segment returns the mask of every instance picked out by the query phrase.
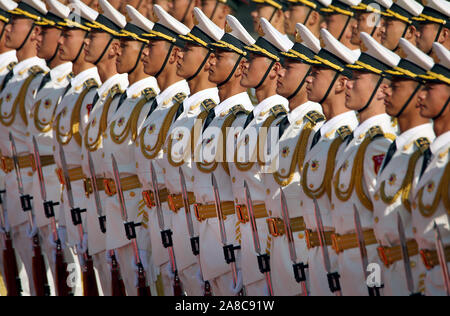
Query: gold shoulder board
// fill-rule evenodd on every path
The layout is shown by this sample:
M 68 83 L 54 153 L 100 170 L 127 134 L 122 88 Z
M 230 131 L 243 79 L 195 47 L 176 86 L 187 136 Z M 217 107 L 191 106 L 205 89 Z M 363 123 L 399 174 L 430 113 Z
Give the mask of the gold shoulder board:
M 424 137 L 420 138 L 415 141 L 415 144 L 418 150 L 423 154 L 427 151 L 430 145 L 430 142 L 428 138 Z
M 281 105 L 276 105 L 270 109 L 271 114 L 276 118 L 277 118 L 281 115 L 287 114 L 287 112 L 283 106 Z
M 208 99 L 204 100 L 201 104 L 201 105 L 203 109 L 203 110 L 208 112 L 212 109 L 217 105 L 212 99 Z
M 40 67 L 36 65 L 37 66 L 34 66 L 29 69 L 29 73 L 32 75 L 37 75 L 41 73 L 44 73 L 44 70 Z
M 352 134 L 352 131 L 349 126 L 341 126 L 337 131 L 338 135 L 342 138 L 340 139 L 344 140 Z
M 92 78 L 91 78 L 87 80 L 83 83 L 85 89 L 97 88 L 98 86 L 98 84 L 96 80 Z
M 7 67 L 9 71 L 11 71 L 17 63 L 18 62 L 11 62 Z
M 173 98 L 177 104 L 181 104 L 187 97 L 188 96 L 184 93 L 180 92 L 181 93 L 177 93 Z
M 323 115 L 316 111 L 309 111 L 305 116 L 305 118 L 309 120 L 314 126 L 318 124 L 320 122 L 325 121 L 325 117 Z
M 233 107 L 230 112 L 235 116 L 237 117 L 240 114 L 244 114 L 248 115 L 250 113 L 241 105 L 237 105 Z
M 381 127 L 380 126 L 377 126 L 370 128 L 367 134 L 367 138 L 368 137 L 372 140 L 379 137 L 383 137 L 385 136 L 383 131 Z
M 156 97 L 156 93 L 155 93 L 154 89 L 150 88 L 145 88 L 142 92 L 142 93 L 146 99 L 148 101 Z
M 121 90 L 119 85 L 117 84 L 115 85 L 111 88 L 109 92 L 111 97 L 112 98 L 113 98 L 118 95 L 123 93 L 123 91 Z

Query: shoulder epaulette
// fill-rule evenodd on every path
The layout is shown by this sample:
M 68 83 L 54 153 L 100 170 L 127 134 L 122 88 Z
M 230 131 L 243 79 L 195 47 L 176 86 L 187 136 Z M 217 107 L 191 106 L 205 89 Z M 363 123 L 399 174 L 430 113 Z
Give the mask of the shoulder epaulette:
M 37 75 L 45 72 L 44 71 L 41 67 L 40 67 L 36 65 L 32 67 L 28 70 L 31 75 Z
M 270 109 L 271 114 L 276 118 L 280 117 L 279 116 L 287 114 L 287 112 L 285 108 L 281 105 L 276 105 Z
M 14 67 L 16 64 L 17 66 L 17 62 L 10 62 L 12 63 L 8 64 L 7 68 L 10 72 Z
M 145 98 L 147 101 L 151 101 L 150 100 L 155 98 L 156 96 L 156 91 L 155 93 L 154 89 L 150 88 L 145 88 L 142 92 L 142 94 Z
M 414 142 L 418 150 L 423 154 L 429 149 L 431 143 L 430 142 L 428 138 L 424 137 L 418 139 Z
M 352 136 L 352 131 L 349 126 L 341 126 L 337 131 L 338 134 L 343 141 L 345 141 L 351 134 Z
M 230 113 L 237 117 L 239 114 L 243 114 L 247 115 L 250 113 L 242 106 L 244 105 L 236 105 L 231 108 Z
M 114 85 L 109 91 L 109 94 L 111 98 L 115 98 L 117 96 L 122 94 L 124 92 L 120 89 L 120 85 L 118 84 Z
M 67 75 L 67 79 L 72 79 L 74 77 L 74 73 L 72 72 L 71 72 Z
M 91 78 L 87 80 L 83 83 L 84 89 L 88 89 L 97 88 L 99 85 L 95 79 Z
M 316 111 L 309 111 L 305 116 L 306 119 L 310 121 L 313 125 L 317 125 L 320 122 L 325 121 L 325 117 L 320 113 Z
M 383 131 L 381 127 L 379 126 L 375 126 L 371 128 L 370 128 L 366 135 L 368 137 L 372 140 L 379 137 L 383 137 L 385 136 Z
M 205 99 L 201 104 L 203 111 L 209 112 L 211 110 L 217 105 L 214 101 L 215 100 L 209 99 Z
M 173 98 L 173 99 L 177 104 L 181 104 L 187 97 L 187 95 L 185 93 L 181 92 L 179 93 L 177 93 Z

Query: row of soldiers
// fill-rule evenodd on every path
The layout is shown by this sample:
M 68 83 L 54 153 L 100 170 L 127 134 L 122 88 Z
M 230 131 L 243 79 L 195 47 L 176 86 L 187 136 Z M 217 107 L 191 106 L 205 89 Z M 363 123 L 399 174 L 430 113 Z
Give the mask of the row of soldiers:
M 232 14 L 239 9 L 236 1 L 158 1 L 142 8 L 142 1 L 125 6 L 99 0 L 96 10 L 80 0 L 71 0 L 67 5 L 55 0 L 0 0 L 0 109 L 1 195 L 2 273 L 9 295 L 188 295 L 192 296 L 339 295 L 449 295 L 450 223 L 450 157 L 450 5 L 448 1 L 380 0 L 255 0 L 254 24 L 259 36 L 256 40 Z

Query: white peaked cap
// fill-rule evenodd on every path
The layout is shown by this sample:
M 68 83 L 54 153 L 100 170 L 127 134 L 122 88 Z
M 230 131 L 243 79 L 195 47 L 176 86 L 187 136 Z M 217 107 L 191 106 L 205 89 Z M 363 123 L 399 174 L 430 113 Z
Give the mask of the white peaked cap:
M 125 16 L 124 16 L 118 11 L 106 0 L 98 0 L 101 8 L 103 12 L 102 15 L 103 15 L 114 23 L 121 28 L 124 28 L 127 22 Z
M 353 7 L 351 6 L 356 6 L 360 4 L 361 2 L 361 0 L 336 0 L 339 1 L 347 5 Z
M 379 43 L 371 36 L 365 32 L 361 32 L 360 35 L 362 42 L 361 48 L 362 52 L 378 60 L 388 66 L 392 68 L 396 67 L 400 63 L 401 57 L 396 54 Z
M 15 1 L 11 0 L 1 0 L 0 3 L 0 8 L 4 10 L 5 11 L 11 11 L 15 9 L 18 5 Z
M 235 17 L 231 15 L 227 15 L 226 20 L 226 32 L 232 36 L 236 38 L 246 45 L 250 46 L 254 44 L 255 43 L 255 39 L 249 34 L 239 21 Z
M 199 29 L 210 37 L 215 41 L 219 41 L 221 39 L 224 34 L 224 30 L 219 27 L 214 23 L 204 14 L 202 10 L 196 7 L 195 7 L 193 11 L 196 24 L 196 25 Z
M 297 33 L 296 36 L 296 41 L 302 44 L 308 48 L 312 51 L 317 54 L 319 52 L 321 48 L 320 44 L 320 40 L 304 25 L 300 23 L 296 23 L 296 29 Z
M 448 69 L 450 69 L 450 52 L 446 47 L 441 44 L 437 42 L 433 43 L 433 52 L 435 56 L 435 60 L 436 64 L 442 65 L 444 67 Z
M 334 55 L 346 63 L 351 64 L 355 63 L 359 56 L 331 35 L 331 33 L 325 29 L 321 28 L 320 32 L 322 48 Z
M 126 9 L 128 14 L 129 20 L 130 18 L 129 23 L 133 24 L 142 29 L 149 32 L 153 29 L 154 23 L 145 17 L 133 7 L 129 5 L 126 5 Z
M 412 15 L 418 17 L 422 12 L 424 8 L 421 4 L 414 0 L 395 0 L 397 1 L 393 2 L 403 9 L 407 11 Z
M 91 8 L 79 0 L 71 0 L 71 3 L 75 12 L 83 18 L 89 21 L 95 21 L 99 13 L 95 10 Z
M 46 0 L 47 5 L 48 7 L 48 11 L 62 19 L 65 19 L 69 16 L 71 11 L 70 8 L 63 4 L 57 0 Z M 0 0 L 0 1 L 4 1 L 5 0 Z
M 434 65 L 434 59 L 427 55 L 418 48 L 405 39 L 401 38 L 399 44 L 401 50 L 400 54 L 402 58 L 426 70 L 430 70 Z
M 450 2 L 446 0 L 423 0 L 422 2 L 424 3 L 425 7 L 427 7 L 435 10 L 447 16 L 448 18 L 450 15 Z
M 30 6 L 38 11 L 42 14 L 44 15 L 47 13 L 47 9 L 45 3 L 39 0 L 24 0 L 20 1 Z
M 177 20 L 165 11 L 162 7 L 158 5 L 154 5 L 153 9 L 154 13 L 155 14 L 157 19 L 156 20 L 158 24 L 160 24 L 174 32 L 180 35 L 187 35 L 190 31 L 190 29 L 182 23 Z
M 393 5 L 393 1 L 391 0 L 375 0 L 375 3 L 377 3 L 384 7 L 385 9 L 389 8 Z
M 294 45 L 294 43 L 286 36 L 282 34 L 273 26 L 271 24 L 267 19 L 261 17 L 260 22 L 260 26 L 264 35 L 262 37 L 267 41 L 273 45 L 282 52 L 288 52 Z

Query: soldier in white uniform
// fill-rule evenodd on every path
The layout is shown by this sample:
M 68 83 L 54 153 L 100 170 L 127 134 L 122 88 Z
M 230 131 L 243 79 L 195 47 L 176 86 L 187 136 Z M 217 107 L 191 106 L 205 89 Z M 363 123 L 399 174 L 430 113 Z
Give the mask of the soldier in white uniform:
M 448 49 L 450 49 L 450 2 L 445 0 L 427 0 L 424 4 L 424 9 L 417 20 L 418 22 L 416 38 L 416 43 L 417 47 L 430 56 L 432 49 L 433 42 L 438 42 Z
M 244 179 L 249 187 L 253 202 L 260 240 L 262 247 L 262 254 L 269 254 L 271 247 L 271 240 L 266 223 L 266 219 L 269 215 L 264 204 L 266 199 L 266 191 L 263 174 L 266 167 L 259 163 L 264 157 L 256 157 L 257 150 L 256 146 L 260 131 L 262 131 L 261 135 L 266 135 L 267 128 L 261 129 L 262 125 L 268 120 L 273 121 L 286 113 L 288 108 L 288 100 L 276 94 L 277 80 L 277 74 L 281 67 L 282 52 L 287 52 L 294 44 L 276 30 L 266 19 L 262 18 L 260 22 L 261 27 L 259 31 L 260 36 L 256 43 L 244 48 L 249 54 L 249 58 L 245 65 L 241 85 L 247 88 L 255 88 L 259 103 L 245 120 L 244 125 L 239 121 L 234 123 L 232 127 L 243 126 L 243 130 L 235 141 L 236 149 L 233 159 L 229 164 L 233 192 L 238 218 L 241 223 L 240 227 L 241 239 L 241 265 L 244 285 L 249 296 L 263 296 L 269 293 L 264 276 L 259 269 L 257 255 L 253 243 L 252 231 L 247 212 L 244 185 Z
M 29 135 L 27 131 L 28 121 L 28 114 L 33 104 L 33 97 L 42 79 L 39 75 L 48 70 L 44 60 L 37 57 L 37 36 L 40 32 L 40 27 L 33 23 L 39 20 L 47 13 L 44 3 L 38 0 L 32 1 L 22 1 L 12 12 L 12 22 L 6 26 L 6 46 L 17 51 L 18 64 L 8 74 L 4 80 L 1 96 L 2 102 L 0 106 L 0 125 L 1 135 L 0 143 L 2 155 L 2 167 L 5 174 L 6 192 L 6 207 L 8 211 L 8 220 L 12 230 L 12 239 L 26 270 L 30 284 L 31 293 L 35 294 L 32 275 L 32 260 L 33 254 L 30 246 L 31 240 L 37 233 L 37 229 L 30 229 L 30 225 L 27 221 L 27 215 L 22 209 L 16 176 L 13 165 L 11 147 L 8 134 L 12 133 L 16 143 L 24 188 L 24 194 L 32 195 L 33 163 L 29 149 L 26 145 L 26 141 Z M 25 278 L 22 278 L 22 285 L 26 295 L 28 293 L 28 285 Z
M 425 267 L 420 263 L 419 250 L 412 231 L 411 204 L 411 189 L 418 181 L 420 175 L 417 171 L 418 162 L 424 154 L 435 137 L 432 126 L 427 118 L 421 117 L 419 112 L 418 95 L 423 86 L 422 79 L 416 75 L 424 75 L 434 64 L 433 59 L 404 39 L 400 39 L 400 46 L 405 55 L 395 69 L 385 71 L 388 75 L 392 76 L 390 86 L 385 89 L 386 99 L 385 97 L 386 112 L 391 116 L 397 118 L 401 134 L 391 145 L 388 151 L 380 173 L 378 175 L 373 202 L 374 207 L 375 235 L 380 246 L 378 250 L 381 259 L 385 266 L 383 270 L 385 289 L 383 293 L 387 296 L 405 296 L 424 291 L 424 285 Z M 397 216 L 401 216 L 405 232 L 415 288 L 413 293 L 409 293 L 402 257 L 397 222 Z M 365 44 L 369 44 L 371 39 L 367 34 L 361 33 Z
M 345 86 L 352 72 L 344 65 L 355 62 L 356 58 L 353 53 L 324 30 L 322 30 L 323 45 L 315 60 L 322 60 L 323 64 L 313 65 L 311 76 L 307 79 L 308 85 L 308 95 L 309 99 L 320 103 L 327 120 L 313 136 L 312 142 L 308 146 L 301 176 L 300 210 L 306 224 L 306 244 L 308 249 L 307 260 L 309 266 L 310 286 L 310 295 L 315 296 L 326 296 L 333 295 L 329 284 L 320 243 L 314 209 L 314 199 L 316 200 L 321 212 L 324 229 L 325 245 L 328 249 L 330 261 L 330 273 L 337 273 L 337 257 L 331 251 L 331 237 L 332 229 L 330 199 L 333 172 L 337 155 L 339 149 L 358 124 L 355 113 L 345 107 Z M 329 62 L 339 63 L 341 68 L 333 68 Z
M 36 223 L 39 228 L 42 239 L 42 247 L 51 270 L 54 280 L 56 280 L 54 251 L 56 251 L 56 243 L 59 239 L 64 250 L 65 247 L 66 233 L 64 228 L 60 228 L 58 232 L 58 239 L 54 240 L 50 217 L 47 217 L 44 202 L 59 203 L 61 196 L 61 186 L 55 171 L 56 167 L 53 152 L 52 132 L 54 113 L 70 81 L 72 68 L 72 62 L 61 60 L 58 41 L 61 35 L 62 28 L 56 24 L 63 21 L 70 15 L 70 9 L 56 0 L 48 0 L 48 13 L 42 20 L 35 23 L 41 26 L 42 30 L 38 40 L 38 57 L 45 59 L 51 69 L 43 78 L 37 90 L 29 115 L 29 121 L 28 130 L 30 134 L 27 144 L 30 152 L 33 153 L 34 149 L 32 137 L 35 137 L 39 152 L 45 188 L 46 202 L 42 197 L 40 180 L 37 171 L 33 177 L 33 205 Z M 73 255 L 69 249 L 65 249 L 65 262 L 69 264 L 74 262 Z M 53 205 L 55 221 L 59 218 L 59 205 Z M 52 293 L 58 294 L 52 284 Z
M 85 190 L 85 180 L 81 165 L 82 161 L 81 157 L 82 135 L 86 125 L 88 113 L 88 108 L 92 108 L 93 99 L 98 86 L 101 81 L 96 68 L 93 64 L 85 61 L 84 40 L 90 30 L 87 25 L 91 19 L 95 19 L 98 13 L 77 0 L 73 4 L 74 10 L 65 21 L 58 24 L 64 28 L 59 41 L 61 54 L 61 59 L 72 62 L 74 75 L 69 84 L 63 98 L 56 108 L 53 130 L 53 149 L 56 162 L 58 166 L 57 173 L 62 185 L 65 184 L 59 152 L 59 143 L 63 146 L 70 178 L 75 203 L 74 207 L 82 209 L 87 207 L 88 203 Z M 67 191 L 64 187 L 61 199 L 60 226 L 65 224 L 67 231 L 67 243 L 68 247 L 74 247 L 80 243 L 82 237 L 73 222 L 67 196 Z M 78 274 L 75 295 L 81 294 L 81 282 L 80 274 Z M 84 232 L 87 232 L 86 214 L 81 214 Z
M 225 217 L 224 221 L 228 244 L 236 249 L 240 244 L 239 228 L 240 224 L 235 214 L 234 200 L 229 173 L 228 162 L 233 156 L 234 141 L 230 144 L 232 148 L 228 150 L 228 137 L 235 137 L 227 130 L 235 122 L 240 121 L 242 125 L 253 106 L 245 88 L 240 83 L 242 77 L 243 67 L 247 54 L 243 48 L 256 42 L 234 16 L 228 15 L 225 29 L 226 33 L 219 41 L 209 44 L 215 49 L 209 73 L 209 80 L 218 86 L 221 102 L 211 111 L 206 119 L 202 130 L 202 134 L 195 145 L 193 168 L 193 189 L 196 200 L 196 213 L 199 217 L 200 251 L 201 266 L 204 279 L 211 283 L 214 295 L 219 296 L 237 295 L 242 288 L 242 274 L 238 271 L 236 278 L 236 284 L 234 284 L 231 268 L 225 260 L 218 219 L 216 213 L 214 194 L 211 183 L 211 174 L 214 173 L 219 186 L 222 209 Z M 239 256 L 237 252 L 234 256 Z
M 296 27 L 296 44 L 287 52 L 281 53 L 284 57 L 283 68 L 278 72 L 277 93 L 289 100 L 289 112 L 281 121 L 275 120 L 268 126 L 279 133 L 273 137 L 279 139 L 270 161 L 273 170 L 265 174 L 264 183 L 267 192 L 265 202 L 270 218 L 267 219 L 267 226 L 273 240 L 271 251 L 271 262 L 274 294 L 284 296 L 307 294 L 306 277 L 307 254 L 304 239 L 304 221 L 300 214 L 298 204 L 298 197 L 300 190 L 300 172 L 306 152 L 316 130 L 323 124 L 324 118 L 320 104 L 308 101 L 306 85 L 306 80 L 310 73 L 310 64 L 318 65 L 321 63 L 313 58 L 320 50 L 320 41 L 311 33 L 307 27 L 299 23 Z M 284 189 L 289 215 L 293 240 L 298 262 L 292 262 L 281 209 L 281 197 L 280 187 Z M 299 273 L 298 278 L 295 273 Z
M 449 212 L 450 208 L 449 191 L 450 167 L 449 159 L 450 145 L 450 126 L 449 122 L 450 112 L 450 54 L 447 48 L 438 43 L 433 43 L 433 50 L 436 64 L 426 75 L 427 83 L 419 96 L 421 115 L 428 119 L 432 119 L 434 123 L 434 130 L 437 137 L 430 147 L 430 151 L 425 154 L 424 162 L 420 169 L 421 176 L 418 184 L 413 188 L 412 219 L 413 229 L 423 261 L 427 269 L 425 284 L 425 294 L 431 296 L 439 295 L 443 297 L 446 293 L 442 271 L 437 258 L 435 232 L 433 228 L 435 223 L 439 226 L 443 244 L 447 266 L 450 260 L 450 229 Z
M 16 51 L 5 46 L 6 38 L 5 34 L 6 26 L 9 22 L 11 18 L 9 11 L 14 9 L 17 5 L 17 3 L 11 0 L 8 0 L 0 2 L 0 25 L 1 29 L 0 34 L 0 88 L 4 79 L 9 72 L 17 62 Z M 5 174 L 1 168 L 0 170 L 0 191 L 5 191 Z M 0 273 L 5 276 L 4 272 L 3 261 L 3 255 L 0 258 Z M 3 231 L 0 238 L 1 245 L 0 246 L 0 250 L 4 250 Z M 7 222 L 3 224 L 7 227 Z M 2 196 L 3 197 L 4 192 L 1 192 Z M 1 151 L 0 154 L 1 157 Z M 6 221 L 6 215 L 5 218 Z
M 288 5 L 286 1 L 282 0 L 251 0 L 251 2 L 255 4 L 255 9 L 251 12 L 251 16 L 253 20 L 254 31 L 257 31 L 260 27 L 260 22 L 261 18 L 265 18 L 268 22 L 272 24 L 275 29 L 276 29 L 287 38 L 285 31 L 285 13 L 288 9 Z
M 304 25 L 313 33 L 315 37 L 319 37 L 321 25 L 323 21 L 324 16 L 322 14 L 322 10 L 330 5 L 332 1 L 330 0 L 288 0 L 289 5 L 288 9 L 285 13 L 285 30 L 288 35 L 296 36 L 296 24 L 300 23 Z
M 386 10 L 387 15 L 384 15 L 385 25 L 382 30 L 381 44 L 395 53 L 398 53 L 400 38 L 403 38 L 415 45 L 416 44 L 417 28 L 417 22 L 415 19 L 420 15 L 423 10 L 423 6 L 418 1 L 412 0 L 396 0 L 390 8 Z
M 178 108 L 190 93 L 188 83 L 181 77 L 177 75 L 178 53 L 184 47 L 185 41 L 178 36 L 188 34 L 190 30 L 184 25 L 171 16 L 159 6 L 154 5 L 154 18 L 157 22 L 150 33 L 141 35 L 150 41 L 143 53 L 144 70 L 146 74 L 153 76 L 157 79 L 161 92 L 156 98 L 143 124 L 136 143 L 135 156 L 138 175 L 144 191 L 143 196 L 149 212 L 148 217 L 148 232 L 150 236 L 152 255 L 152 266 L 164 286 L 158 286 L 158 295 L 173 296 L 172 280 L 169 271 L 170 271 L 168 251 L 162 246 L 160 230 L 153 197 L 152 185 L 150 175 L 150 160 L 158 160 L 163 158 L 162 150 L 171 124 Z M 161 194 L 162 209 L 166 228 L 172 228 L 171 217 L 172 212 L 169 208 L 167 201 L 167 191 L 164 191 L 165 183 L 161 170 L 155 162 L 155 167 Z M 187 244 L 183 244 L 182 253 L 177 256 L 177 261 L 179 268 L 184 266 L 188 267 L 196 261 L 192 256 Z M 180 277 L 186 289 L 190 290 L 188 282 L 181 272 Z
M 195 161 L 191 159 L 195 148 L 202 131 L 202 126 L 209 114 L 219 102 L 218 90 L 215 83 L 208 81 L 212 50 L 208 44 L 219 41 L 225 32 L 213 23 L 199 8 L 194 8 L 195 25 L 187 35 L 179 35 L 187 42 L 184 48 L 179 54 L 177 74 L 188 82 L 190 89 L 190 95 L 179 107 L 171 127 L 166 141 L 163 159 L 156 161 L 164 176 L 166 188 L 171 196 L 172 224 L 175 252 L 177 256 L 179 270 L 186 289 L 192 292 L 187 295 L 204 295 L 203 280 L 208 281 L 199 271 L 199 267 L 191 249 L 184 207 L 180 209 L 182 202 L 177 205 L 176 201 L 181 201 L 181 191 L 179 170 L 180 166 L 184 173 L 188 192 L 194 193 L 195 179 L 192 165 Z M 198 232 L 196 220 L 194 218 L 194 231 Z M 194 202 L 201 202 L 195 199 L 192 204 L 192 213 L 194 213 Z M 200 255 L 204 251 L 200 241 Z M 181 264 L 178 258 L 183 258 Z M 204 266 L 203 258 L 200 257 Z
M 82 165 L 85 178 L 89 175 L 88 151 L 90 152 L 95 166 L 98 178 L 102 180 L 104 165 L 103 141 L 108 124 L 117 106 L 120 94 L 127 88 L 128 84 L 127 74 L 118 74 L 116 65 L 117 55 L 119 48 L 119 32 L 126 24 L 126 18 L 105 0 L 101 0 L 99 3 L 103 13 L 100 14 L 88 24 L 91 30 L 85 42 L 85 61 L 96 65 L 102 83 L 93 99 L 92 107 L 87 107 L 87 125 L 83 132 L 82 159 Z M 99 274 L 105 293 L 111 293 L 110 284 L 105 281 L 110 279 L 102 275 L 109 275 L 105 251 L 113 249 L 107 247 L 105 236 L 101 231 L 98 218 L 97 210 L 94 203 L 93 195 L 87 208 L 87 232 L 89 251 L 94 258 L 94 263 Z M 105 184 L 104 189 L 107 196 L 111 196 L 111 198 L 104 197 L 106 211 L 109 200 L 117 201 L 113 195 L 114 191 L 109 190 L 110 186 Z M 106 213 L 106 221 L 108 224 L 108 217 Z
M 143 123 L 151 107 L 153 101 L 160 92 L 155 78 L 144 73 L 144 66 L 141 61 L 143 51 L 148 41 L 140 36 L 151 31 L 154 24 L 132 7 L 127 5 L 126 10 L 130 20 L 120 34 L 121 47 L 119 51 L 117 66 L 119 73 L 127 73 L 130 85 L 120 97 L 115 110 L 111 113 L 108 126 L 104 132 L 105 134 L 101 150 L 104 160 L 100 167 L 107 181 L 114 183 L 114 173 L 112 167 L 111 154 L 114 154 L 119 169 L 128 217 L 128 221 L 142 223 L 143 227 L 138 232 L 138 244 L 140 252 L 140 258 L 144 264 L 148 278 L 152 278 L 153 273 L 148 270 L 148 265 L 151 249 L 147 232 L 148 224 L 148 216 L 142 194 L 142 187 L 137 174 L 135 151 L 135 144 Z M 106 250 L 115 250 L 121 269 L 121 273 L 124 281 L 128 296 L 136 296 L 136 268 L 132 242 L 126 237 L 121 208 L 116 194 L 106 201 L 105 205 L 106 219 Z M 150 283 L 154 284 L 156 280 L 149 279 Z M 155 288 L 151 292 L 155 293 Z
M 342 294 L 352 296 L 357 295 L 361 296 L 369 293 L 361 263 L 362 259 L 358 245 L 354 217 L 354 207 L 359 212 L 366 245 L 369 263 L 381 264 L 377 252 L 377 241 L 373 230 L 374 222 L 372 198 L 375 193 L 376 178 L 388 149 L 392 142 L 396 137 L 397 130 L 396 126 L 385 112 L 383 87 L 385 87 L 385 79 L 377 67 L 382 67 L 383 64 L 392 67 L 396 67 L 395 56 L 386 49 L 381 56 L 361 55 L 355 64 L 352 76 L 347 83 L 346 100 L 346 105 L 350 110 L 358 111 L 360 123 L 351 136 L 347 141 L 348 146 L 341 146 L 337 157 L 332 184 L 331 201 L 331 213 L 332 221 L 335 232 L 332 236 L 333 247 L 338 256 L 338 270 L 341 277 Z M 362 46 L 363 52 L 367 53 L 366 49 Z

